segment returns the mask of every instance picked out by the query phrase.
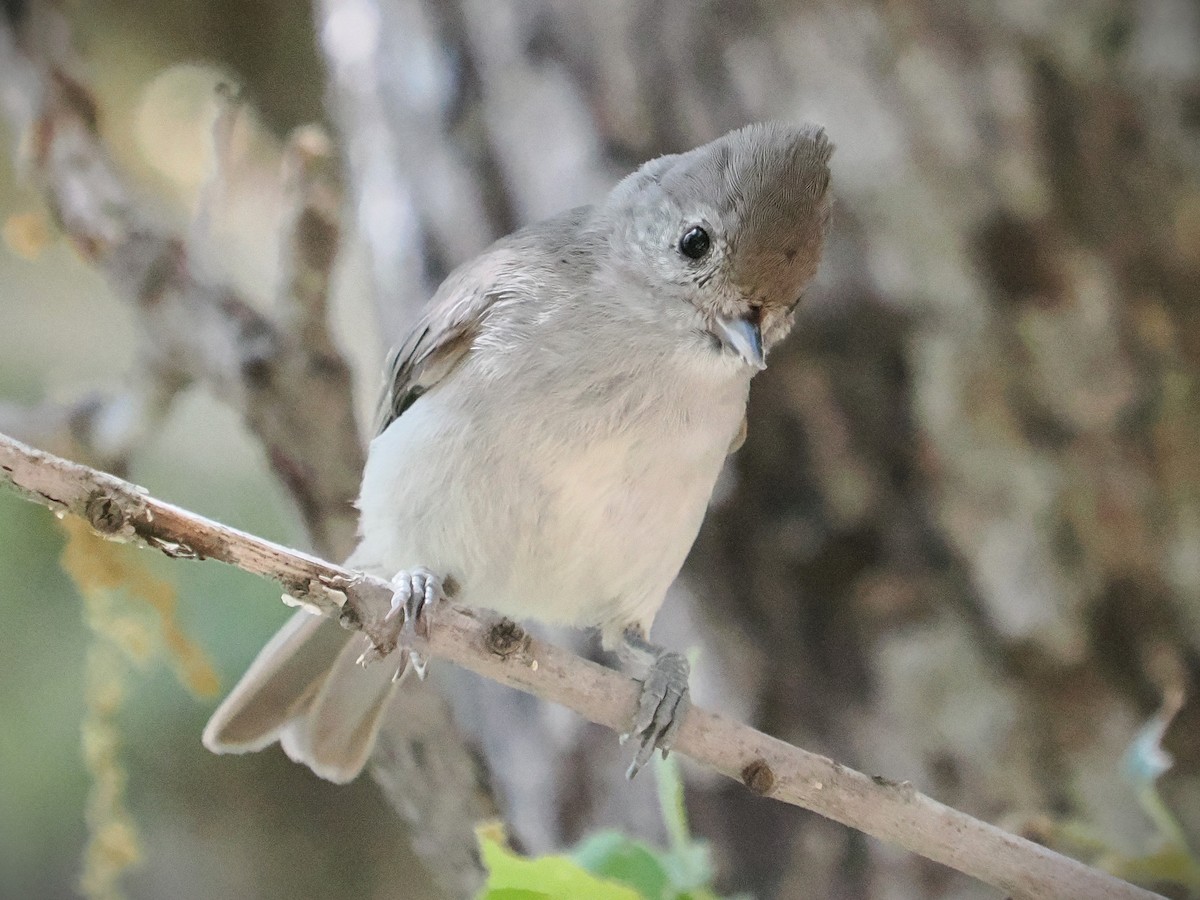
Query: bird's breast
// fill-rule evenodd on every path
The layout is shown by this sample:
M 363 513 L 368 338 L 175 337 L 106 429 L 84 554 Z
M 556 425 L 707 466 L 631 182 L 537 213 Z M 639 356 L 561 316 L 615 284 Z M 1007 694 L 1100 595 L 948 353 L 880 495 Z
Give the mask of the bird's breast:
M 372 446 L 360 502 L 365 556 L 373 543 L 387 570 L 422 565 L 452 574 L 462 587 L 461 601 L 514 616 L 583 625 L 600 625 L 611 631 L 633 624 L 648 624 L 694 541 L 728 448 L 744 415 L 747 383 L 677 366 L 656 370 L 612 370 L 594 377 L 576 373 L 570 383 L 543 381 L 516 391 L 492 370 L 440 386 L 413 405 Z

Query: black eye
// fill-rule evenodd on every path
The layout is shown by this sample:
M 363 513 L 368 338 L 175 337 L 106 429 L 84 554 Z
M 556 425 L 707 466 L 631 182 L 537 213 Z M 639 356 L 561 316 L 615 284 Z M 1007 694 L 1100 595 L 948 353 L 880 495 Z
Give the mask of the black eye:
M 705 229 L 695 225 L 680 238 L 679 251 L 691 259 L 698 260 L 708 253 L 711 243 L 709 235 Z

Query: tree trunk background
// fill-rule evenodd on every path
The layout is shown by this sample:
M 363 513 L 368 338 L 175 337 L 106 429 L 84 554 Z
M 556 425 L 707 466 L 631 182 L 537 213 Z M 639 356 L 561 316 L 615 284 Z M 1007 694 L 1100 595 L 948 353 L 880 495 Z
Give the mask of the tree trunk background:
M 1195 845 L 1200 839 L 1200 271 L 1200 6 L 1186 0 L 1004 4 L 591 0 L 317 0 L 313 41 L 327 68 L 326 108 L 348 165 L 350 202 L 387 344 L 452 267 L 519 225 L 593 199 L 646 158 L 693 147 L 749 120 L 806 118 L 825 125 L 834 143 L 835 224 L 826 257 L 794 331 L 753 386 L 748 442 L 727 466 L 704 529 L 655 631 L 662 643 L 702 648 L 694 684 L 698 699 L 856 768 L 905 781 L 964 811 L 1054 840 L 1053 824 L 1082 823 L 1113 850 L 1136 856 L 1152 850 L 1157 835 L 1122 767 L 1127 746 L 1173 690 L 1187 699 L 1164 736 L 1175 763 L 1161 790 Z M 443 671 L 463 725 L 479 737 L 505 811 L 528 849 L 557 848 L 604 824 L 660 837 L 652 784 L 622 782 L 624 753 L 606 733 L 504 690 Z M 695 772 L 687 795 L 696 830 L 712 841 L 724 888 L 767 897 L 922 898 L 995 896 L 947 870 Z M 315 69 L 293 89 L 254 68 L 249 44 L 228 56 L 269 123 L 293 124 L 324 86 Z M 244 16 L 240 3 L 211 3 L 216 42 Z M 295 35 L 302 9 L 263 3 Z
M 1137 854 L 1152 834 L 1121 769 L 1124 750 L 1173 684 L 1194 684 L 1200 640 L 1200 466 L 1196 379 L 1200 337 L 1200 11 L 1193 3 L 1048 3 L 1003 13 L 1002 5 L 710 3 L 353 3 L 325 0 L 324 20 L 371 8 L 381 15 L 375 84 L 399 153 L 375 164 L 352 112 L 341 120 L 361 197 L 360 223 L 370 235 L 375 192 L 389 166 L 408 189 L 411 251 L 424 265 L 377 274 L 382 297 L 424 297 L 451 266 L 513 227 L 587 198 L 645 158 L 692 147 L 748 120 L 816 119 L 835 140 L 836 225 L 825 262 L 795 332 L 754 387 L 748 443 L 732 461 L 659 637 L 704 645 L 699 688 L 776 735 L 930 791 L 944 801 L 1017 828 L 1037 814 L 1087 823 L 1114 847 Z M 985 892 L 935 867 L 721 783 L 695 782 L 690 798 L 701 831 L 714 841 L 729 884 L 769 896 L 983 896 Z M 531 791 L 518 763 L 557 715 L 520 702 L 528 716 L 489 701 L 491 758 L 521 833 L 538 849 L 572 839 L 599 821 L 653 822 L 645 795 L 616 785 L 612 743 L 573 722 L 558 727 L 549 757 L 557 792 Z M 1166 792 L 1195 833 L 1200 826 L 1200 709 L 1193 700 L 1166 736 L 1177 762 Z M 339 47 L 325 39 L 337 83 Z M 350 110 L 335 86 L 333 109 Z

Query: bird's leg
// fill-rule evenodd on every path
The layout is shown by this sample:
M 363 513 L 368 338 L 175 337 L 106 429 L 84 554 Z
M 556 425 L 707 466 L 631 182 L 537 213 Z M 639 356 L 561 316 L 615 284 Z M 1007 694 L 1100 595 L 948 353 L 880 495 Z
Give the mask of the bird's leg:
M 645 676 L 641 679 L 642 689 L 629 733 L 625 737 L 634 737 L 641 742 L 626 777 L 632 779 L 651 757 L 655 749 L 660 749 L 665 759 L 673 743 L 690 703 L 688 684 L 690 669 L 687 659 L 681 654 L 667 650 L 650 642 L 641 628 L 632 626 L 623 632 L 623 640 L 618 652 L 623 662 L 635 665 L 645 670 Z
M 424 617 L 424 613 L 446 597 L 443 579 L 424 567 L 398 573 L 390 580 L 395 588 L 391 603 L 391 608 L 385 620 L 393 620 L 398 614 L 403 616 L 402 633 L 410 640 L 419 634 L 424 637 L 428 637 L 428 625 Z M 414 651 L 407 649 L 406 654 L 394 676 L 394 681 L 402 676 L 409 662 L 419 678 L 424 679 L 427 665 L 426 661 Z

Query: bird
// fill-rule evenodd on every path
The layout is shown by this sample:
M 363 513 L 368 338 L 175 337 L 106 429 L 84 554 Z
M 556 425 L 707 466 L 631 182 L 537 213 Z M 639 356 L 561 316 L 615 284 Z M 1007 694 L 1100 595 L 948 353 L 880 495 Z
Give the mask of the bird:
M 409 631 L 422 626 L 445 599 L 511 618 L 593 628 L 642 683 L 628 732 L 637 742 L 630 778 L 658 751 L 668 753 L 689 705 L 687 657 L 650 642 L 651 624 L 696 537 L 726 457 L 744 441 L 749 387 L 770 351 L 792 329 L 797 305 L 818 268 L 831 217 L 830 140 L 818 125 L 768 122 L 747 125 L 690 151 L 653 158 L 618 183 L 604 199 L 510 233 L 453 271 L 440 286 L 405 340 L 391 354 L 359 495 L 359 542 L 345 566 L 391 579 L 394 613 Z M 289 756 L 334 783 L 352 780 L 368 761 L 384 712 L 408 670 L 423 672 L 423 660 L 364 666 L 363 640 L 302 609 L 269 642 L 207 723 L 202 743 L 217 753 L 256 751 L 278 741 Z

